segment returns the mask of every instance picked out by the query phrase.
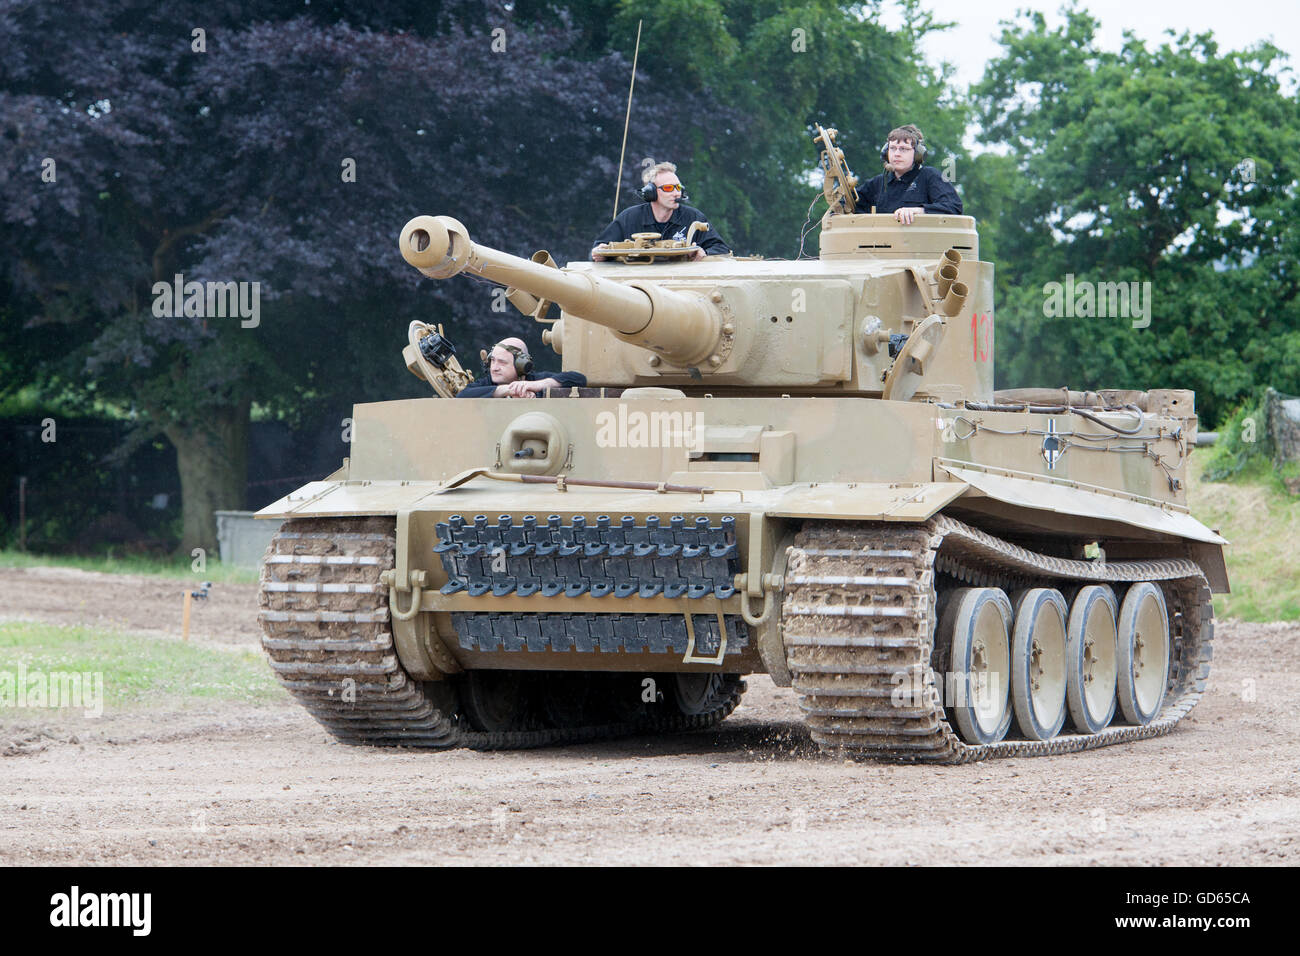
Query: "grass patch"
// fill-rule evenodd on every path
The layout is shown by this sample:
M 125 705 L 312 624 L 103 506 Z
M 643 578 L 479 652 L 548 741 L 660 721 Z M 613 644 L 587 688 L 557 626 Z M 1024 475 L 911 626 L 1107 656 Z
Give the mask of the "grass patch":
M 186 558 L 154 558 L 136 555 L 116 555 L 111 552 L 103 556 L 44 555 L 6 549 L 0 551 L 0 568 L 67 567 L 110 573 L 143 575 L 179 579 L 192 583 L 208 580 L 217 583 L 257 583 L 259 573 L 257 569 L 223 565 L 219 560 L 209 558 L 203 572 L 193 571 L 191 560 Z
M 165 709 L 178 710 L 224 701 L 258 704 L 283 700 L 285 696 L 260 652 L 251 650 L 217 651 L 177 641 L 87 628 L 21 621 L 0 623 L 0 671 L 16 674 L 21 663 L 28 672 L 101 673 L 105 713 L 115 710 Z M 6 708 L 10 715 L 23 712 Z
M 1203 475 L 1216 461 L 1194 453 L 1188 469 L 1188 499 L 1194 516 L 1229 540 L 1225 555 L 1232 594 L 1214 596 L 1215 616 L 1252 621 L 1300 620 L 1300 550 L 1295 543 L 1300 534 L 1300 498 L 1288 493 L 1280 475 L 1266 460 L 1252 459 L 1225 481 L 1207 481 Z

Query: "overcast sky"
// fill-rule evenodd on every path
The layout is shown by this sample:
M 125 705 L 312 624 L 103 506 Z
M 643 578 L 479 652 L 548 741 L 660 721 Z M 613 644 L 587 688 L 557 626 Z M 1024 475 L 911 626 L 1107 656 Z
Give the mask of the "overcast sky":
M 1100 22 L 1101 47 L 1113 50 L 1121 46 L 1123 31 L 1129 28 L 1152 47 L 1162 41 L 1165 29 L 1196 32 L 1212 31 L 1222 49 L 1241 49 L 1260 40 L 1269 40 L 1289 55 L 1291 69 L 1300 69 L 1300 0 L 1248 0 L 1234 3 L 1229 0 L 1084 0 L 1079 5 Z M 933 13 L 936 21 L 955 21 L 958 26 L 930 37 L 924 48 L 932 61 L 948 60 L 957 67 L 956 79 L 963 87 L 981 78 L 986 63 L 1002 51 L 995 38 L 1000 34 L 999 20 L 1013 20 L 1016 9 L 1032 9 L 1046 13 L 1049 27 L 1057 27 L 1065 20 L 1059 13 L 1063 3 L 1037 0 L 924 0 L 923 7 Z M 902 21 L 896 4 L 886 5 L 885 25 L 896 28 Z

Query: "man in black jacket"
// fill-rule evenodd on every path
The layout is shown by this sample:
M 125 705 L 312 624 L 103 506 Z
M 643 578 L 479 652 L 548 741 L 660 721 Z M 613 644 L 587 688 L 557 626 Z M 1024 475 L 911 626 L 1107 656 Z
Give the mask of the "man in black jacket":
M 657 232 L 666 240 L 685 240 L 693 221 L 708 221 L 701 211 L 681 203 L 684 194 L 673 163 L 661 162 L 647 170 L 643 177 L 645 184 L 642 195 L 644 201 L 625 210 L 614 219 L 596 239 L 593 246 L 608 242 L 625 241 L 640 232 Z M 711 228 L 694 236 L 694 243 L 700 247 L 692 257 L 697 260 L 709 255 L 727 255 L 731 251 L 715 229 Z M 606 258 L 592 249 L 591 259 L 600 261 Z M 645 198 L 653 190 L 653 199 Z
M 917 215 L 932 213 L 960 215 L 963 209 L 962 202 L 954 187 L 936 170 L 922 165 L 926 152 L 922 132 L 914 125 L 906 125 L 892 130 L 882 151 L 885 172 L 875 177 L 859 190 L 858 210 L 865 212 L 892 213 L 901 224 L 911 224 Z
M 503 340 L 494 346 L 488 357 L 489 372 L 457 393 L 457 398 L 492 397 L 533 397 L 548 388 L 586 387 L 586 376 L 578 372 L 534 372 L 526 344 L 520 339 L 511 337 Z

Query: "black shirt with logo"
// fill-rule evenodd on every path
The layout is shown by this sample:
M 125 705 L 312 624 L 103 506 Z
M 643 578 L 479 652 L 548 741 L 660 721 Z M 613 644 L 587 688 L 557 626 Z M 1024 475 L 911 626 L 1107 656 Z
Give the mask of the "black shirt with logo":
M 952 184 L 946 181 L 938 170 L 927 166 L 916 166 L 899 178 L 890 170 L 869 180 L 865 186 L 858 189 L 859 200 L 857 207 L 859 212 L 871 212 L 873 205 L 877 213 L 891 213 L 902 207 L 920 207 L 927 213 L 960 215 L 963 209 L 962 201 Z
M 666 222 L 661 223 L 655 220 L 651 203 L 642 202 L 623 211 L 604 230 L 592 245 L 629 240 L 633 234 L 641 232 L 656 232 L 664 239 L 685 241 L 691 224 L 696 221 L 708 221 L 701 211 L 691 206 L 681 205 L 674 209 Z M 724 255 L 732 252 L 715 229 L 711 228 L 706 231 L 697 232 L 694 241 L 707 255 Z

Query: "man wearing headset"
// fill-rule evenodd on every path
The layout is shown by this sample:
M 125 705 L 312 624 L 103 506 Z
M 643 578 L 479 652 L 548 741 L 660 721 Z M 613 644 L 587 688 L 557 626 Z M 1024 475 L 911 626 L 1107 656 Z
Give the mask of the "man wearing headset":
M 958 215 L 962 213 L 962 202 L 954 187 L 936 170 L 922 165 L 926 152 L 923 135 L 917 127 L 908 124 L 891 131 L 880 155 L 886 171 L 873 178 L 859 190 L 858 210 L 893 214 L 899 223 L 910 225 L 919 214 L 932 213 Z
M 673 163 L 661 162 L 646 170 L 643 176 L 642 203 L 629 207 L 617 216 L 596 239 L 593 246 L 608 242 L 625 241 L 640 232 L 657 232 L 663 239 L 684 241 L 694 221 L 709 221 L 700 210 L 683 204 L 684 194 Z M 693 259 L 703 259 L 706 255 L 727 255 L 731 251 L 715 230 L 711 228 L 694 236 L 694 243 L 700 247 L 693 255 Z M 591 258 L 599 262 L 605 258 L 592 249 Z
M 535 373 L 526 345 L 521 339 L 512 337 L 503 340 L 494 346 L 488 357 L 489 373 L 477 379 L 458 393 L 457 398 L 490 397 L 533 397 L 548 388 L 586 387 L 586 376 L 578 372 L 551 372 Z

